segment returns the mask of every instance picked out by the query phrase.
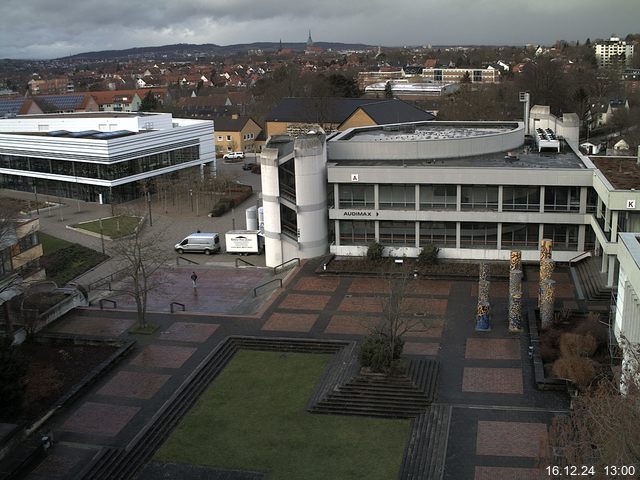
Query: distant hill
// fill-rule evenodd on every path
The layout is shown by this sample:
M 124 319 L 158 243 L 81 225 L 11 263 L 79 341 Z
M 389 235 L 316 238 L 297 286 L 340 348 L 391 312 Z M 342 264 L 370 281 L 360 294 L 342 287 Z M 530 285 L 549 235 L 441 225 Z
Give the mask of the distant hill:
M 257 42 L 246 44 L 237 44 L 224 46 L 213 44 L 178 44 L 148 47 L 138 47 L 120 50 L 108 50 L 82 53 L 62 58 L 76 60 L 114 60 L 120 58 L 127 58 L 149 56 L 156 57 L 160 56 L 175 57 L 206 55 L 227 55 L 261 49 L 265 52 L 275 52 L 281 45 L 277 42 Z M 313 44 L 325 50 L 359 50 L 373 48 L 371 45 L 330 42 L 318 42 Z M 282 47 L 296 51 L 305 51 L 306 43 L 300 42 L 298 43 L 282 43 Z

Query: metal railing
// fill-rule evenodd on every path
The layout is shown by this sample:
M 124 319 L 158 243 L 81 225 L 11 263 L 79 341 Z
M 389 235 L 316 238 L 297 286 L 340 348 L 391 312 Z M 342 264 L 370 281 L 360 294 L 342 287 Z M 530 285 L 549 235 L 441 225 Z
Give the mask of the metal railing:
M 117 308 L 117 302 L 111 299 L 100 299 L 99 302 L 99 306 L 102 311 L 104 308 L 104 303 L 107 302 L 111 304 L 112 308 Z
M 279 273 L 278 272 L 279 267 L 280 269 L 284 270 L 286 269 L 285 267 L 289 268 L 289 265 L 293 263 L 294 262 L 296 262 L 296 266 L 300 266 L 300 258 L 296 257 L 280 264 L 274 267 L 273 268 L 273 273 L 275 274 Z
M 173 313 L 174 313 L 175 309 L 174 306 L 178 306 L 181 307 L 181 308 L 184 313 L 185 309 L 185 305 L 183 303 L 177 302 L 171 302 L 170 305 L 170 312 Z
M 199 263 L 190 259 L 181 256 L 177 256 L 176 259 L 176 266 L 178 266 L 180 265 L 179 261 L 182 260 L 183 260 L 191 264 L 199 265 Z
M 277 288 L 282 288 L 283 284 L 282 279 L 278 278 L 276 278 L 258 286 L 253 289 L 254 298 L 258 296 L 257 291 L 263 287 L 264 287 L 277 282 L 279 284 Z
M 578 255 L 572 258 L 568 261 L 569 266 L 570 265 L 584 259 L 585 258 L 592 256 L 592 251 L 589 250 L 581 253 Z
M 235 261 L 235 267 L 238 268 L 239 268 L 238 262 L 241 262 L 249 266 L 255 266 L 255 265 L 241 258 L 236 258 Z
M 112 290 L 111 283 L 120 278 L 120 277 L 128 268 L 124 268 L 93 282 L 88 284 L 88 290 L 90 291 L 107 284 L 108 290 Z

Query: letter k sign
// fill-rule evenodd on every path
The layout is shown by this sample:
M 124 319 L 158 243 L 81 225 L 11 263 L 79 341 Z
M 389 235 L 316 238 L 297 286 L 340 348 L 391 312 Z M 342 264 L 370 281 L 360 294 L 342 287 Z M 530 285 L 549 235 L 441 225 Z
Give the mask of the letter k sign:
M 634 200 L 627 200 L 627 209 L 635 209 L 636 207 L 636 201 Z

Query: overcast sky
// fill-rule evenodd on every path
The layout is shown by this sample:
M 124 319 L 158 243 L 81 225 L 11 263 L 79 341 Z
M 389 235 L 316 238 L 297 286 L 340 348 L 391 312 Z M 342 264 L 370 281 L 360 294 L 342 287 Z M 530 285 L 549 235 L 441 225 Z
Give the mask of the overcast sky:
M 358 0 L 57 0 L 0 0 L 0 58 L 52 58 L 90 51 L 182 43 L 215 43 L 221 45 L 262 41 L 305 42 L 310 28 L 314 41 L 352 42 L 386 46 L 491 44 L 508 45 L 540 44 L 549 45 L 559 39 L 584 42 L 586 38 L 607 38 L 614 33 L 620 36 L 640 31 L 640 0 Z

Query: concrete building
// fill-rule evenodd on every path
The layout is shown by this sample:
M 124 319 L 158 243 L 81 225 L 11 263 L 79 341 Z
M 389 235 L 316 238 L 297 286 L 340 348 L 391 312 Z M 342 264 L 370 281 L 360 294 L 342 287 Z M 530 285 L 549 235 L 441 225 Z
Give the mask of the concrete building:
M 229 117 L 218 117 L 214 118 L 216 134 L 216 147 L 218 156 L 230 152 L 238 151 L 249 152 L 257 152 L 256 141 L 262 129 L 252 118 L 234 114 Z
M 389 82 L 394 97 L 400 98 L 415 99 L 425 97 L 439 97 L 454 93 L 459 89 L 459 84 L 448 84 L 431 82 L 417 83 L 411 83 L 405 80 L 390 80 Z M 386 88 L 387 82 L 379 82 L 367 86 L 364 90 L 368 96 L 375 95 L 384 95 Z
M 425 68 L 421 76 L 426 80 L 448 84 L 451 83 L 460 83 L 464 81 L 465 77 L 472 83 L 498 83 L 500 76 L 500 72 L 496 69 L 491 67 L 485 68 L 436 68 Z
M 208 164 L 215 170 L 214 130 L 212 121 L 173 118 L 169 113 L 128 113 L 96 112 L 46 115 L 31 115 L 0 119 L 0 185 L 4 188 L 29 191 L 97 202 L 121 201 L 136 198 L 140 194 L 139 183 L 160 175 L 167 175 L 186 168 Z
M 370 242 L 376 241 L 385 245 L 385 255 L 416 257 L 425 243 L 439 246 L 441 258 L 507 260 L 512 249 L 521 250 L 524 261 L 538 261 L 539 240 L 550 237 L 554 243 L 554 260 L 567 262 L 588 251 L 602 256 L 602 271 L 607 274 L 609 286 L 614 285 L 618 232 L 640 230 L 640 192 L 628 186 L 630 165 L 619 172 L 607 159 L 591 160 L 578 151 L 577 118 L 572 113 L 557 119 L 543 108 L 533 107 L 529 120 L 529 131 L 543 129 L 552 133 L 544 144 L 527 135 L 524 122 L 418 122 L 354 128 L 334 133 L 324 141 L 322 135 L 313 135 L 313 154 L 307 153 L 306 143 L 285 136 L 271 137 L 261 158 L 265 215 L 267 266 L 296 257 L 308 257 L 327 252 L 348 256 L 364 255 Z M 324 231 L 322 217 L 328 218 L 328 228 Z M 315 223 L 305 221 L 312 213 Z M 321 167 L 326 156 L 326 169 Z
M 609 40 L 596 43 L 594 47 L 595 51 L 596 60 L 600 68 L 608 67 L 615 64 L 619 64 L 625 66 L 630 66 L 634 52 L 634 45 L 625 41 L 621 41 L 619 37 L 611 37 Z

